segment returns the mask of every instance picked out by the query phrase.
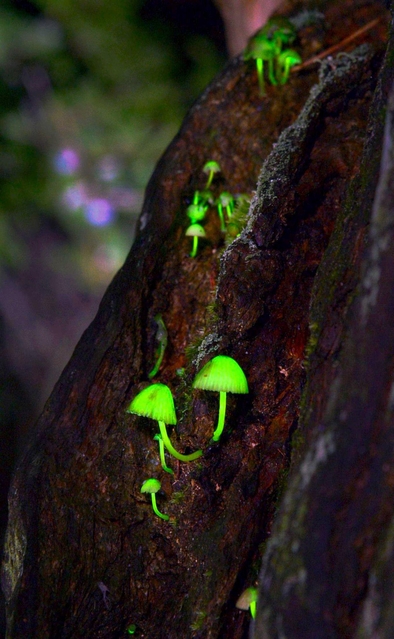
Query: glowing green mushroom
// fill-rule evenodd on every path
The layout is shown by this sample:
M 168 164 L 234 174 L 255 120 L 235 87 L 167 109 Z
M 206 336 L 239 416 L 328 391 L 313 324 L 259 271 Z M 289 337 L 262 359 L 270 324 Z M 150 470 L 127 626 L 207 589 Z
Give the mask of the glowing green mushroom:
M 161 489 L 161 485 L 160 481 L 154 478 L 151 478 L 144 481 L 141 487 L 141 493 L 147 493 L 151 494 L 152 507 L 155 514 L 159 517 L 164 520 L 169 520 L 169 515 L 161 513 L 158 509 L 156 501 L 156 493 Z
M 202 455 L 202 449 L 188 455 L 181 454 L 174 448 L 167 433 L 166 424 L 175 425 L 177 422 L 173 398 L 171 391 L 168 386 L 160 383 L 156 383 L 149 386 L 143 390 L 133 399 L 128 408 L 127 412 L 151 418 L 158 421 L 161 436 L 165 446 L 170 454 L 181 461 L 187 462 L 193 461 Z
M 260 94 L 261 96 L 265 96 L 264 75 L 264 62 L 268 62 L 268 72 L 269 78 L 272 84 L 277 84 L 274 72 L 275 47 L 273 42 L 268 39 L 265 35 L 258 33 L 250 40 L 244 54 L 244 60 L 252 59 L 256 61 L 256 64 Z
M 288 19 L 281 16 L 275 16 L 267 21 L 267 22 L 259 32 L 268 39 L 273 42 L 275 50 L 275 55 L 278 55 L 281 51 L 284 45 L 291 44 L 296 39 L 297 35 L 296 29 Z
M 217 202 L 218 212 L 221 223 L 221 231 L 225 232 L 226 228 L 225 225 L 223 211 L 225 207 L 228 218 L 230 218 L 233 212 L 234 208 L 234 199 L 230 192 L 224 191 L 219 196 Z
M 187 207 L 186 211 L 187 215 L 190 219 L 192 224 L 202 221 L 205 217 L 206 213 L 208 207 L 206 205 L 199 203 L 193 203 Z
M 284 84 L 287 82 L 291 68 L 296 65 L 301 63 L 302 61 L 301 57 L 296 51 L 291 49 L 287 49 L 280 53 L 277 59 L 277 63 L 279 68 L 279 72 L 278 77 L 280 84 Z
M 251 615 L 253 619 L 256 617 L 256 610 L 257 606 L 258 592 L 257 588 L 249 587 L 243 592 L 239 598 L 236 603 L 236 607 L 242 610 L 250 610 Z
M 154 440 L 159 442 L 159 454 L 161 463 L 163 470 L 171 474 L 175 474 L 173 470 L 167 466 L 165 458 L 165 449 L 163 440 L 161 434 L 157 434 L 154 436 Z
M 191 257 L 195 257 L 197 252 L 198 244 L 198 238 L 206 238 L 206 233 L 203 227 L 199 223 L 194 223 L 188 227 L 185 233 L 186 237 L 187 236 L 193 237 L 193 243 L 192 250 L 190 254 Z
M 214 174 L 221 171 L 220 165 L 215 161 L 211 160 L 207 162 L 206 162 L 203 168 L 203 172 L 207 174 L 208 174 L 208 179 L 205 188 L 208 189 L 211 185 Z
M 136 630 L 136 625 L 134 624 L 130 624 L 126 629 L 128 634 L 131 635 L 135 634 Z
M 249 392 L 247 380 L 244 373 L 238 363 L 231 357 L 222 355 L 218 355 L 211 360 L 198 372 L 193 383 L 193 388 L 205 390 L 216 391 L 220 393 L 218 423 L 213 435 L 213 441 L 218 442 L 223 431 L 225 418 L 226 404 L 226 392 L 245 394 Z
M 156 334 L 156 341 L 158 345 L 155 351 L 156 358 L 156 362 L 154 367 L 148 375 L 149 379 L 152 379 L 157 373 L 161 365 L 165 350 L 167 346 L 167 341 L 168 335 L 166 327 L 161 315 L 162 314 L 157 314 L 154 318 L 158 328 Z

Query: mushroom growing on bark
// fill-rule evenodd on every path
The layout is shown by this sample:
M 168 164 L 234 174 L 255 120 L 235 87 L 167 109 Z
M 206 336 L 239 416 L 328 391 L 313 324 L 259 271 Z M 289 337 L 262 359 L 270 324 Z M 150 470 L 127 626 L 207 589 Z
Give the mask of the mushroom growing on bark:
M 223 431 L 224 425 L 226 406 L 226 392 L 245 394 L 249 392 L 247 380 L 242 369 L 234 359 L 228 356 L 218 355 L 208 362 L 197 374 L 193 383 L 193 388 L 205 390 L 216 391 L 220 393 L 218 423 L 213 435 L 212 441 L 218 441 Z
M 187 462 L 195 460 L 202 455 L 202 449 L 188 455 L 181 454 L 174 448 L 168 435 L 166 428 L 166 424 L 175 425 L 177 422 L 173 398 L 171 391 L 168 386 L 160 383 L 156 383 L 149 386 L 143 390 L 133 399 L 128 408 L 127 412 L 151 418 L 158 421 L 160 432 L 163 442 L 169 453 L 181 461 Z
M 198 238 L 205 238 L 206 234 L 204 228 L 200 224 L 194 223 L 188 227 L 185 233 L 186 237 L 187 236 L 193 237 L 193 241 L 192 250 L 190 254 L 191 257 L 195 257 L 197 252 L 198 244 Z
M 154 512 L 159 517 L 164 520 L 169 520 L 169 516 L 160 512 L 158 509 L 156 501 L 156 493 L 160 490 L 161 486 L 160 481 L 154 478 L 151 478 L 144 481 L 141 487 L 141 493 L 147 493 L 151 494 L 152 507 Z
M 250 587 L 244 591 L 239 598 L 236 603 L 236 607 L 242 610 L 248 610 L 249 608 L 252 618 L 254 619 L 256 615 L 256 611 L 258 595 L 258 588 Z

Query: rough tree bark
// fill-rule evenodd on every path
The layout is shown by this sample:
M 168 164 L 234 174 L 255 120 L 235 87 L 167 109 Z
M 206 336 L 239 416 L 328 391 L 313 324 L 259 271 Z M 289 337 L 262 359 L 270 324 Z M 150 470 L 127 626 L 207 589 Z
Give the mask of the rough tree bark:
M 245 587 L 254 584 L 265 552 L 255 637 L 344 637 L 391 636 L 390 594 L 382 586 L 393 562 L 392 383 L 393 228 L 388 190 L 392 185 L 391 105 L 386 133 L 386 156 L 378 185 L 385 107 L 394 72 L 392 41 L 384 58 L 388 16 L 378 0 L 333 0 L 320 4 L 324 16 L 298 12 L 298 43 L 304 61 L 337 43 L 378 16 L 376 25 L 341 47 L 323 63 L 298 68 L 284 87 L 267 86 L 267 97 L 259 97 L 255 69 L 237 57 L 209 87 L 189 113 L 180 132 L 161 159 L 147 189 L 138 235 L 127 261 L 105 294 L 97 317 L 82 338 L 46 406 L 12 484 L 2 581 L 7 603 L 9 639 L 121 638 L 134 623 L 137 635 L 148 639 L 190 637 L 239 639 L 248 635 L 249 613 L 235 609 L 236 600 Z M 179 421 L 172 438 L 182 452 L 202 447 L 205 455 L 193 463 L 181 464 L 174 479 L 160 469 L 152 421 L 125 413 L 128 403 L 148 382 L 147 375 L 153 365 L 157 312 L 162 314 L 170 338 L 157 379 L 173 388 Z M 203 164 L 213 157 L 223 168 L 214 190 L 252 193 L 258 184 L 243 233 L 225 249 L 216 213 L 211 209 L 206 226 L 208 240 L 191 259 L 185 209 L 195 190 L 204 188 Z M 209 444 L 217 415 L 217 396 L 190 389 L 195 372 L 217 352 L 233 356 L 246 372 L 251 393 L 229 398 L 225 433 L 217 445 Z M 139 487 L 151 475 L 161 479 L 160 508 L 171 516 L 168 523 L 156 517 Z M 291 460 L 292 466 L 288 488 L 284 485 Z

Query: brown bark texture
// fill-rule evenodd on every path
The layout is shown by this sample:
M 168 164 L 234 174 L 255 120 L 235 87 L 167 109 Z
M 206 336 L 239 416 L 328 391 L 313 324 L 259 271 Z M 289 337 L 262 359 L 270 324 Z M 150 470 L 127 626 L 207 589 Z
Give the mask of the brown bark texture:
M 245 587 L 256 585 L 263 560 L 254 638 L 393 637 L 391 604 L 393 551 L 394 443 L 392 409 L 394 272 L 392 207 L 393 173 L 393 97 L 386 109 L 394 69 L 392 40 L 385 55 L 389 17 L 378 0 L 330 0 L 311 12 L 292 6 L 298 34 L 295 46 L 305 61 L 338 44 L 336 52 L 321 61 L 295 68 L 285 86 L 266 86 L 266 96 L 259 96 L 255 65 L 238 57 L 215 79 L 189 112 L 180 131 L 160 161 L 149 183 L 136 239 L 125 264 L 108 289 L 95 320 L 83 336 L 48 401 L 12 483 L 1 585 L 7 601 L 8 639 L 122 638 L 131 635 L 153 639 L 197 638 L 246 639 L 251 616 L 234 605 Z M 180 452 L 205 451 L 198 460 L 186 463 L 167 460 L 176 475 L 164 472 L 159 463 L 155 421 L 125 412 L 132 398 L 150 383 L 147 376 L 154 364 L 158 313 L 165 322 L 169 340 L 155 381 L 169 385 L 174 395 L 178 422 L 170 437 Z M 210 158 L 219 162 L 222 170 L 213 181 L 213 192 L 248 193 L 252 198 L 245 228 L 235 240 L 223 235 L 215 208 L 211 205 L 196 258 L 191 258 L 186 211 L 195 191 L 204 189 L 206 178 L 201 169 Z M 210 442 L 218 414 L 218 393 L 191 389 L 195 373 L 217 353 L 234 357 L 244 370 L 250 386 L 248 395 L 228 394 L 225 432 L 218 443 Z M 158 508 L 171 518 L 165 522 L 153 513 L 149 497 L 139 491 L 144 479 L 159 478 Z M 344 39 L 378 17 L 373 26 L 351 41 Z

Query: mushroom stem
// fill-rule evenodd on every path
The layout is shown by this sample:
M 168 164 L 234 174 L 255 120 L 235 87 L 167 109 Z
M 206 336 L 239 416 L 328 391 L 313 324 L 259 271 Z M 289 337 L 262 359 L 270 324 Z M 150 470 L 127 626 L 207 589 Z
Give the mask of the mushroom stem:
M 218 212 L 221 224 L 221 231 L 224 232 L 225 232 L 226 228 L 223 213 L 223 207 L 221 203 L 219 203 L 217 204 L 218 208 Z
M 162 421 L 158 421 L 161 435 L 165 446 L 171 455 L 172 454 L 175 458 L 185 462 L 193 461 L 198 458 L 202 455 L 202 450 L 198 450 L 192 454 L 186 455 L 180 453 L 174 448 L 168 435 L 166 429 L 166 424 Z
M 166 465 L 164 443 L 162 437 L 160 434 L 156 434 L 158 435 L 155 435 L 154 439 L 159 442 L 159 451 L 160 459 L 163 470 L 164 470 L 169 473 L 174 474 L 174 471 Z
M 272 85 L 277 85 L 277 81 L 275 77 L 274 68 L 274 59 L 275 58 L 271 57 L 268 62 L 268 73 L 269 79 Z
M 153 510 L 157 516 L 164 520 L 169 520 L 169 516 L 160 512 L 158 509 L 156 501 L 156 494 L 152 493 L 151 496 L 152 502 L 152 506 Z
M 256 60 L 256 64 L 260 94 L 262 96 L 266 95 L 265 94 L 264 80 L 263 71 L 263 59 L 261 58 L 257 58 Z
M 216 428 L 214 432 L 212 440 L 216 442 L 219 441 L 221 435 L 223 431 L 225 418 L 226 406 L 226 391 L 220 391 L 219 408 L 219 412 L 218 423 Z
M 191 257 L 195 257 L 197 253 L 198 243 L 198 238 L 199 237 L 195 236 L 193 238 L 193 244 L 192 251 L 190 254 Z
M 253 619 L 255 619 L 256 615 L 257 602 L 256 601 L 252 601 L 250 604 L 250 612 Z
M 214 172 L 212 169 L 209 174 L 207 182 L 205 187 L 207 190 L 210 186 L 212 182 L 214 174 Z

